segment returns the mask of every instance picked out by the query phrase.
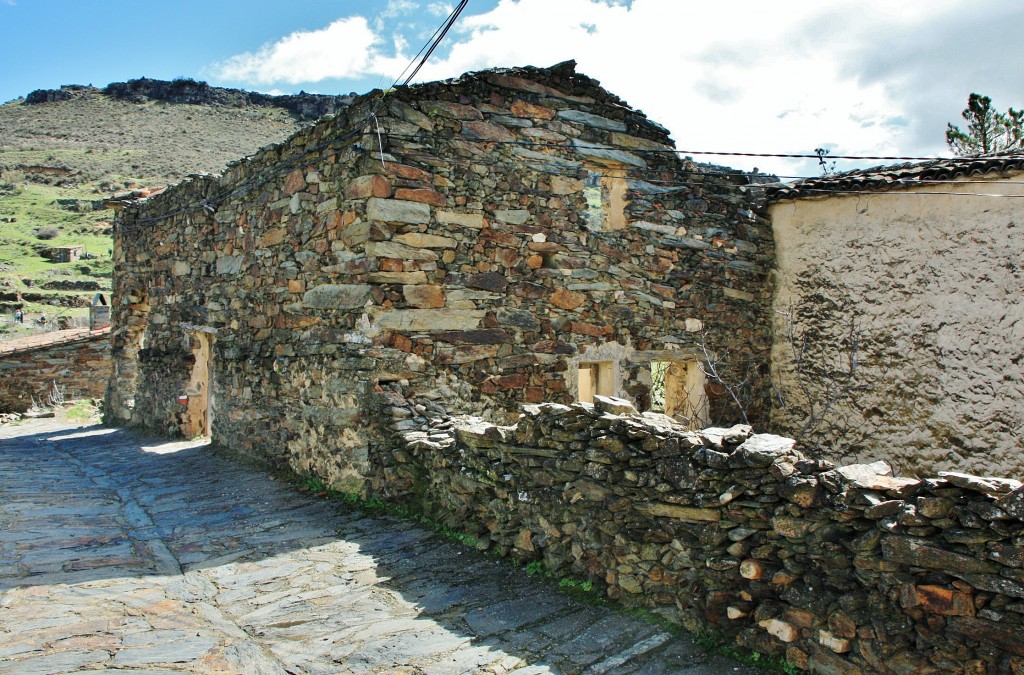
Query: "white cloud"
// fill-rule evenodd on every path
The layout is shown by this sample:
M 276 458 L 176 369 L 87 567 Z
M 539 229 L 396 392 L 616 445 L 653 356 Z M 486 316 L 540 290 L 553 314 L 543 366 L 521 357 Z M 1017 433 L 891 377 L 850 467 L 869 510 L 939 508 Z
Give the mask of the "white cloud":
M 356 78 L 366 73 L 377 52 L 375 48 L 380 39 L 369 27 L 366 19 L 362 17 L 342 18 L 319 30 L 295 32 L 274 43 L 265 45 L 257 51 L 236 55 L 214 66 L 213 70 L 217 77 L 225 80 L 269 84 L 315 82 L 331 78 Z
M 1001 44 L 1017 44 L 1008 32 L 1024 17 L 1019 0 L 934 0 L 920 3 L 862 0 L 855 5 L 814 0 L 778 0 L 771 2 L 692 3 L 675 0 L 501 0 L 491 11 L 474 15 L 464 13 L 442 46 L 417 77 L 417 82 L 453 77 L 470 70 L 525 65 L 545 66 L 575 58 L 580 69 L 672 131 L 680 149 L 811 153 L 815 147 L 829 147 L 834 155 L 936 154 L 944 151 L 944 120 L 955 120 L 970 89 L 993 95 L 1002 107 L 1023 104 L 1010 93 L 1024 87 L 1024 75 L 997 59 Z M 419 20 L 448 7 L 447 3 L 390 0 L 373 31 L 363 17 L 342 18 L 321 31 L 295 33 L 254 53 L 239 55 L 222 64 L 222 78 L 276 84 L 371 76 L 393 79 L 408 65 L 412 50 L 405 41 L 412 13 L 421 6 Z M 701 156 L 697 159 L 788 174 L 817 172 L 816 161 Z M 999 39 L 987 43 L 981 16 L 1000 18 Z M 984 60 L 958 46 L 966 39 L 959 30 L 968 24 Z M 1024 47 L 1014 46 L 1009 64 L 1024 54 Z M 955 91 L 949 84 L 948 73 L 956 73 Z
M 407 15 L 415 11 L 419 8 L 419 4 L 412 0 L 388 0 L 386 8 L 379 16 L 386 18 L 391 18 L 403 15 Z
M 597 0 L 503 0 L 487 14 L 463 17 L 447 58 L 426 65 L 419 78 L 429 80 L 487 67 L 531 64 L 543 67 L 573 57 L 580 71 L 600 80 L 604 86 L 673 131 L 678 147 L 695 151 L 712 150 L 776 153 L 811 153 L 815 147 L 830 147 L 833 154 L 889 155 L 910 152 L 933 154 L 944 151 L 943 124 L 921 130 L 909 112 L 915 107 L 935 107 L 933 102 L 921 101 L 883 77 L 861 77 L 850 69 L 851 54 L 879 54 L 878 61 L 912 35 L 914 44 L 926 43 L 932 35 L 916 33 L 936 25 L 957 26 L 959 14 L 977 11 L 974 4 L 956 0 L 939 0 L 927 3 L 893 3 L 888 0 L 864 0 L 854 5 L 804 0 L 781 0 L 774 2 L 686 3 L 675 0 L 634 0 L 631 4 Z M 816 161 L 723 157 L 710 160 L 782 173 L 816 173 Z M 964 59 L 964 53 L 943 43 L 951 58 Z M 942 81 L 942 73 L 935 69 L 921 78 Z M 967 96 L 957 92 L 957 102 Z
M 384 10 L 378 14 L 373 23 L 374 29 L 378 32 L 385 32 L 388 20 L 410 15 L 419 9 L 419 3 L 409 0 L 388 0 L 387 4 Z
M 454 8 L 452 4 L 448 2 L 432 2 L 427 5 L 427 11 L 432 15 L 436 17 L 446 17 L 450 15 Z

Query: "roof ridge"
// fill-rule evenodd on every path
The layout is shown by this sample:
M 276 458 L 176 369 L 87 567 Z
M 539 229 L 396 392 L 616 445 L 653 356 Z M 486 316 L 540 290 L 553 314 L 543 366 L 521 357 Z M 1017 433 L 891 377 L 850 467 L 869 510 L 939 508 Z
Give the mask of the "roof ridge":
M 1024 170 L 1024 151 L 1017 150 L 965 157 L 941 158 L 919 162 L 907 162 L 852 170 L 840 173 L 808 178 L 789 184 L 782 183 L 766 187 L 768 201 L 822 196 L 820 191 L 836 189 L 866 191 L 882 191 L 905 188 L 929 180 L 946 180 L 1016 170 Z

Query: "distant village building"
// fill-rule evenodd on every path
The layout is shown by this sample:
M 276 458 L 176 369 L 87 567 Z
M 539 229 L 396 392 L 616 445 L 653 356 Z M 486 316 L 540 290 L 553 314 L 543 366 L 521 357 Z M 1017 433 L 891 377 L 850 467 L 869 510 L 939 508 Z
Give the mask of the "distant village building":
M 84 245 L 68 245 L 50 248 L 49 257 L 53 262 L 60 263 L 76 262 L 80 260 L 84 252 Z
M 101 293 L 96 293 L 90 306 L 89 311 L 89 326 L 90 330 L 95 330 L 110 327 L 110 307 L 107 302 L 105 296 Z

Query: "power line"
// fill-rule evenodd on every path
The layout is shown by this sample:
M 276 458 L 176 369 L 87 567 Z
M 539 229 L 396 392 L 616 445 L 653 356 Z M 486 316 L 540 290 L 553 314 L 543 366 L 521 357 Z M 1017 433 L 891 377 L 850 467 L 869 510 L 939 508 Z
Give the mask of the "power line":
M 699 151 L 683 149 L 663 149 L 631 148 L 627 151 L 633 154 L 644 155 L 674 155 L 678 156 L 697 155 L 714 155 L 768 158 L 802 158 L 819 159 L 818 154 L 780 153 L 728 152 L 712 151 Z M 932 157 L 851 155 L 835 156 L 829 155 L 827 159 L 907 161 L 939 161 L 959 163 L 966 163 L 984 161 L 991 159 L 1019 160 L 1024 166 L 1024 153 L 1001 156 L 987 157 Z M 537 141 L 505 140 L 492 140 L 485 143 L 550 147 L 573 147 L 566 144 Z M 409 140 L 418 140 L 417 136 L 393 134 L 392 137 Z
M 710 184 L 704 181 L 682 180 L 664 180 L 659 177 L 666 171 L 658 168 L 646 169 L 634 167 L 608 174 L 591 168 L 561 169 L 553 166 L 537 171 L 544 174 L 576 178 L 590 176 L 641 180 L 666 190 L 698 189 L 710 192 L 709 196 L 714 197 L 715 193 L 730 187 L 766 188 L 778 184 L 766 183 L 755 183 L 742 186 L 723 184 Z M 265 184 L 289 170 L 316 149 L 322 149 L 364 133 L 361 129 L 351 131 L 343 137 L 339 137 L 290 159 L 266 174 L 240 184 L 230 191 L 214 199 L 201 201 L 195 205 L 170 212 L 141 219 L 129 226 L 121 226 L 121 232 L 139 231 L 146 225 L 221 204 L 235 197 L 241 196 Z M 820 188 L 793 186 L 794 195 L 812 193 L 816 196 L 835 195 L 880 195 L 953 196 L 997 198 L 1020 198 L 1024 195 L 939 191 L 918 192 L 903 190 L 892 191 L 883 189 L 874 190 L 838 187 Z M 922 181 L 912 180 L 890 183 L 892 187 L 900 188 L 919 183 L 935 184 L 1024 184 L 1024 181 L 951 180 Z M 684 171 L 689 176 L 728 178 L 732 177 L 763 178 L 764 174 L 743 172 L 695 171 Z M 450 164 L 466 165 L 481 164 L 493 166 L 508 166 L 504 163 L 478 157 L 471 159 L 460 159 L 450 156 L 446 161 Z M 431 154 L 406 151 L 402 156 L 413 160 L 435 157 Z
M 415 77 L 437 47 L 444 38 L 463 10 L 468 5 L 468 0 L 461 0 L 458 6 L 451 12 L 449 16 L 435 32 L 430 41 L 428 41 L 429 49 L 426 44 L 417 54 L 417 58 L 426 48 L 426 52 L 411 74 L 402 82 L 402 86 L 407 86 Z M 396 80 L 396 84 L 408 68 L 408 66 Z
M 709 183 L 705 181 L 683 180 L 665 180 L 657 178 L 665 173 L 665 169 L 630 167 L 609 174 L 592 168 L 562 169 L 550 167 L 541 172 L 550 175 L 577 178 L 582 176 L 589 177 L 625 178 L 631 180 L 641 180 L 668 191 L 675 189 L 698 189 L 712 197 L 725 190 L 740 188 L 765 189 L 784 185 L 779 183 L 750 183 L 746 185 L 737 185 L 733 183 Z M 843 195 L 847 194 L 930 195 L 1022 198 L 1024 195 L 1008 195 L 989 193 L 938 191 L 919 192 L 859 189 L 855 187 L 809 188 L 794 186 L 793 190 L 800 193 L 811 192 L 818 194 L 828 194 Z M 682 172 L 687 176 L 714 177 L 725 179 L 732 177 L 763 178 L 764 174 L 758 174 L 735 171 L 709 171 L 687 170 Z M 509 166 L 505 163 L 479 157 L 464 159 L 449 157 L 445 161 L 450 164 L 471 165 Z M 955 180 L 920 181 L 929 184 L 955 184 L 1005 184 L 1024 185 L 1024 181 Z M 414 159 L 435 158 L 432 154 L 413 151 L 403 151 L 403 157 Z M 893 181 L 892 187 L 905 187 L 917 184 L 917 180 L 908 180 L 903 182 Z M 657 197 L 658 193 L 652 193 L 652 197 Z
M 1024 181 L 990 180 L 974 178 L 922 179 L 903 176 L 886 180 L 884 186 L 899 187 L 924 184 L 977 184 L 1024 185 Z M 729 169 L 727 174 L 719 171 L 709 172 L 694 170 L 684 171 L 689 175 L 726 175 L 743 176 L 749 178 L 763 178 L 771 176 L 780 179 L 814 181 L 829 181 L 843 178 L 839 176 L 826 175 L 810 176 L 798 176 L 790 175 L 778 176 L 756 172 Z M 575 152 L 579 149 L 572 144 L 535 141 L 486 141 L 487 144 L 563 149 Z M 692 152 L 683 150 L 666 150 L 631 148 L 627 152 L 638 155 L 677 155 Z M 387 134 L 390 139 L 420 141 L 425 140 L 417 135 Z M 626 167 L 622 170 L 633 172 L 661 173 L 665 170 L 654 168 Z M 799 155 L 756 155 L 748 152 L 748 156 L 790 156 L 795 157 Z M 979 158 L 955 158 L 964 161 L 979 161 Z M 1024 171 L 1024 153 L 1018 158 Z M 878 159 L 878 157 L 866 156 L 862 159 Z M 794 189 L 808 190 L 794 185 Z M 1006 159 L 1017 159 L 1015 156 Z M 827 188 L 816 188 L 823 191 Z M 444 137 L 440 140 L 450 140 Z M 610 176 L 614 174 L 599 174 Z M 766 182 L 765 186 L 772 185 Z M 614 147 L 608 149 L 620 149 Z M 835 188 L 842 190 L 846 188 Z
M 940 157 L 936 156 L 926 157 L 903 156 L 863 155 L 824 155 L 825 159 L 888 161 L 935 161 L 966 162 L 977 161 L 983 158 L 975 157 Z M 651 152 L 670 152 L 687 155 L 711 155 L 768 158 L 822 159 L 818 154 L 784 153 L 763 153 L 720 151 L 676 150 Z M 1024 159 L 1023 154 L 1020 159 Z

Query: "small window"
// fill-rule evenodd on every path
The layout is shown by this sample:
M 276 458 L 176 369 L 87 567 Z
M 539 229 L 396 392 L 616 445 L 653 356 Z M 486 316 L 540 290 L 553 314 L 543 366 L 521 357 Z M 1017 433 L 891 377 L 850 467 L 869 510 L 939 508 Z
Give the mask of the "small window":
M 584 213 L 584 222 L 586 227 L 593 232 L 604 232 L 622 230 L 628 225 L 625 213 L 627 203 L 628 181 L 625 170 L 621 167 L 604 166 L 598 170 L 588 170 L 584 183 L 583 194 L 587 204 L 587 209 Z
M 660 361 L 651 363 L 651 410 L 662 413 L 674 418 L 694 430 L 706 428 L 708 424 L 708 400 L 706 392 L 706 376 L 697 361 L 681 362 Z
M 614 376 L 611 361 L 600 362 L 580 363 L 578 371 L 578 401 L 588 403 L 593 403 L 594 395 L 614 396 Z

